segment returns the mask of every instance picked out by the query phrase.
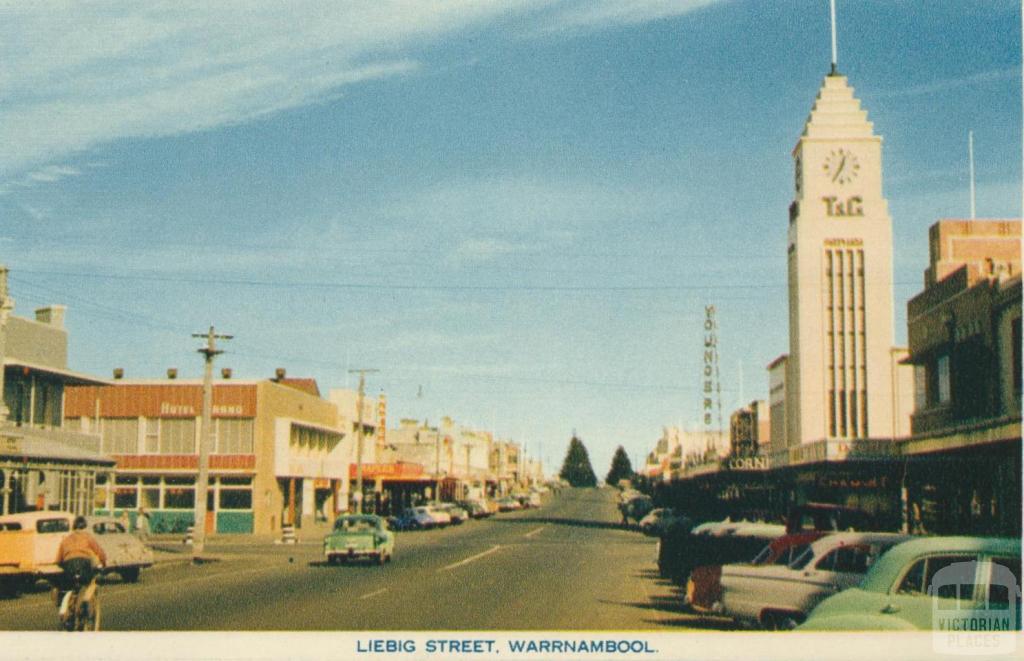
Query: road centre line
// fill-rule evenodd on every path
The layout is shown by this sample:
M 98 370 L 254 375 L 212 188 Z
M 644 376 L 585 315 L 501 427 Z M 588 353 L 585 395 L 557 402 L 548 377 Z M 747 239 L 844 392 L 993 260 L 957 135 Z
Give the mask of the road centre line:
M 528 538 L 533 536 L 539 533 L 543 530 L 544 530 L 546 526 L 542 526 L 533 530 L 528 533 L 524 534 L 523 536 Z
M 387 591 L 387 588 L 383 588 L 360 596 L 359 599 L 367 599 L 381 594 Z
M 439 572 L 453 569 L 469 563 L 498 551 L 501 547 L 501 545 L 495 545 L 488 550 L 441 568 L 437 570 Z

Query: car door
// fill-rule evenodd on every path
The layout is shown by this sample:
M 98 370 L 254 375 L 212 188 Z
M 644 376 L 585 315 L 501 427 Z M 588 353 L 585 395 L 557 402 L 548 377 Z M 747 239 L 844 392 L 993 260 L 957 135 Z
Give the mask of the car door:
M 973 594 L 975 578 L 970 579 L 972 583 L 944 584 L 935 580 L 937 575 L 956 566 L 968 566 L 972 568 L 967 572 L 977 575 L 978 557 L 976 553 L 941 553 L 918 558 L 909 563 L 896 581 L 879 613 L 885 616 L 901 620 L 915 629 L 932 630 L 937 619 L 958 612 L 961 606 L 959 595 L 966 593 Z

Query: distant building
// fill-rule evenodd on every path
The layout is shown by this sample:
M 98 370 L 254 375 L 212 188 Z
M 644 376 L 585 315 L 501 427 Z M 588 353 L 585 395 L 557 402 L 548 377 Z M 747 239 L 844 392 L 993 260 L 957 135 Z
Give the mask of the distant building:
M 1021 488 L 1021 220 L 940 220 L 929 230 L 930 264 L 925 273 L 925 289 L 908 302 L 909 363 L 915 372 L 915 407 L 912 419 L 912 437 L 904 444 L 912 525 L 931 533 L 1020 534 Z
M 755 400 L 748 405 L 733 412 L 730 417 L 730 433 L 731 455 L 740 457 L 757 456 L 768 453 L 771 441 L 771 424 L 768 404 L 763 400 Z
M 790 444 L 787 435 L 788 426 L 786 416 L 786 378 L 788 355 L 781 355 L 768 365 L 770 426 L 770 454 L 774 455 L 785 454 Z

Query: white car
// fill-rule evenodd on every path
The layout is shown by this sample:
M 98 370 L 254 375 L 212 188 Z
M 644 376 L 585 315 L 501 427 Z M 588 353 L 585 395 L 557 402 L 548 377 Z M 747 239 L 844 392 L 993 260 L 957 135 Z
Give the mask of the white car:
M 790 629 L 800 624 L 818 603 L 842 590 L 859 584 L 870 566 L 888 549 L 911 538 L 903 534 L 866 532 L 842 532 L 828 535 L 816 541 L 788 565 L 769 565 L 731 564 L 721 567 L 721 602 L 714 609 L 742 623 L 757 625 L 770 629 Z
M 134 582 L 138 580 L 141 569 L 152 566 L 153 562 L 153 551 L 140 541 L 137 536 L 127 531 L 120 522 L 111 517 L 97 516 L 86 516 L 90 530 L 107 556 L 107 562 L 103 573 L 117 573 L 124 582 Z
M 432 506 L 425 506 L 424 508 L 434 521 L 437 527 L 443 527 L 452 523 L 452 519 L 450 514 L 440 507 L 436 507 L 431 505 Z

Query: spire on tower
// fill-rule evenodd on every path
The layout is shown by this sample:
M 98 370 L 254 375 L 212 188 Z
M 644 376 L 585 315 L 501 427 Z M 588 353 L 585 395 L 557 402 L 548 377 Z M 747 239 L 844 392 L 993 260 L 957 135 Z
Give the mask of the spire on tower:
M 839 75 L 837 68 L 837 48 L 836 25 L 836 17 L 835 0 L 830 0 L 831 41 L 831 68 L 830 75 Z

